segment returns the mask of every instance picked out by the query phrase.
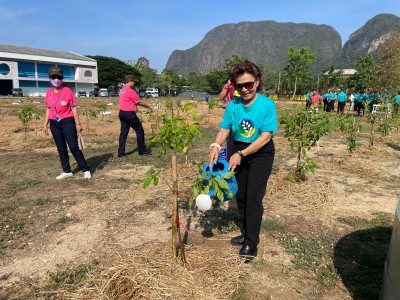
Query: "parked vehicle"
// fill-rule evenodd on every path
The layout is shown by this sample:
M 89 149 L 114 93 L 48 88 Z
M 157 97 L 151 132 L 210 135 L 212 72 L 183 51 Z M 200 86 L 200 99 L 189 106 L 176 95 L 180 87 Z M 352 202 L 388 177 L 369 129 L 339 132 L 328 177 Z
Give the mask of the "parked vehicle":
M 102 97 L 108 97 L 109 95 L 108 89 L 106 88 L 101 88 L 99 91 L 99 96 Z
M 149 98 L 149 96 L 146 92 L 146 89 L 139 89 L 137 92 L 139 96 L 141 99 L 145 98 L 145 99 Z
M 149 97 L 153 97 L 155 98 L 159 97 L 158 89 L 154 88 L 146 88 L 146 93 Z
M 22 88 L 13 88 L 12 91 L 12 96 L 15 97 L 20 96 L 18 97 L 23 97 L 23 92 Z
M 114 91 L 110 91 L 112 92 L 109 92 L 109 96 L 112 97 L 118 97 L 119 96 L 117 92 Z
M 89 92 L 89 97 L 98 97 L 99 96 L 99 92 L 96 90 L 92 91 Z
M 85 90 L 79 90 L 78 93 L 78 97 L 82 97 L 80 96 L 85 97 L 87 96 L 87 95 Z

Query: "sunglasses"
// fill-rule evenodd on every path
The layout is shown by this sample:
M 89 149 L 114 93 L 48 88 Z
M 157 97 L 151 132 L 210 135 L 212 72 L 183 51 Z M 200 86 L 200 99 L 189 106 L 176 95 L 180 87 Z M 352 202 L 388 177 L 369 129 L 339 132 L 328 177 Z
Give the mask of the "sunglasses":
M 246 88 L 248 90 L 252 89 L 254 87 L 255 81 L 251 82 L 247 82 L 239 84 L 235 83 L 237 84 L 234 85 L 236 90 L 240 91 L 244 88 Z
M 59 75 L 53 75 L 52 74 L 51 79 L 59 79 L 59 80 L 63 79 L 63 77 Z

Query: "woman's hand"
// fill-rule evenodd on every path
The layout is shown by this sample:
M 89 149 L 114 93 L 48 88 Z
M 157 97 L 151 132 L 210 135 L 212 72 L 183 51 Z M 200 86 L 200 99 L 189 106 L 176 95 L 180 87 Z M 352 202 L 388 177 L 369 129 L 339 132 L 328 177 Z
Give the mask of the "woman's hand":
M 209 164 L 211 167 L 212 163 L 216 164 L 218 160 L 219 152 L 217 147 L 211 147 L 209 155 Z
M 79 133 L 83 131 L 83 129 L 81 125 L 82 124 L 76 124 L 76 128 L 78 133 Z
M 44 125 L 43 130 L 43 134 L 44 136 L 48 136 L 49 135 L 47 125 Z
M 240 165 L 242 159 L 240 155 L 237 153 L 236 153 L 232 155 L 229 162 L 229 171 L 233 171 L 234 173 L 236 166 Z

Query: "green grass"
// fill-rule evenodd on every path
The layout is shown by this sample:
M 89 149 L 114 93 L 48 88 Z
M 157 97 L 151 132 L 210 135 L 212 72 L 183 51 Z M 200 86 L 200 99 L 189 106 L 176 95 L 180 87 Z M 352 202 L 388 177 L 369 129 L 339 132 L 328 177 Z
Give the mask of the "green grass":
M 41 181 L 34 179 L 24 179 L 20 181 L 7 181 L 6 183 L 6 187 L 4 191 L 6 196 L 11 197 L 9 196 L 13 196 L 18 193 L 17 192 L 30 188 L 38 186 L 41 182 Z
M 341 223 L 351 226 L 354 230 L 367 229 L 383 226 L 381 227 L 388 227 L 392 226 L 393 218 L 394 217 L 390 214 L 382 212 L 373 212 L 372 214 L 373 218 L 369 219 L 365 219 L 355 216 L 341 216 L 336 219 Z
M 310 278 L 316 278 L 318 283 L 323 287 L 333 287 L 339 278 L 335 271 L 332 259 L 333 249 L 333 240 L 328 237 L 321 237 L 317 236 L 311 237 L 306 237 L 298 235 L 285 234 L 280 237 L 280 242 L 289 254 L 293 255 L 292 263 L 295 268 L 304 270 L 315 275 Z
M 282 231 L 284 228 L 284 226 L 278 221 L 274 219 L 267 219 L 263 221 L 262 220 L 261 229 L 262 231 L 271 232 L 278 231 Z
M 308 278 L 316 282 L 314 287 L 308 292 L 312 296 L 317 296 L 321 291 L 334 287 L 340 278 L 355 299 L 378 299 L 383 276 L 383 267 L 391 236 L 392 215 L 376 211 L 369 220 L 355 216 L 339 216 L 336 221 L 351 227 L 352 231 L 342 237 L 333 231 L 325 231 L 321 228 L 321 234 L 310 236 L 287 233 L 281 235 L 280 242 L 287 252 L 293 256 L 292 263 L 293 268 L 305 271 L 313 275 Z

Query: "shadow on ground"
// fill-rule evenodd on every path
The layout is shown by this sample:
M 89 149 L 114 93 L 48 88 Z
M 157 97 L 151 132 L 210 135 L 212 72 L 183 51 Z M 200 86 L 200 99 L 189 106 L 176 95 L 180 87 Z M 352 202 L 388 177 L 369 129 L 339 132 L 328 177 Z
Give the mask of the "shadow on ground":
M 376 227 L 371 229 L 359 230 L 351 233 L 341 238 L 334 247 L 334 263 L 337 274 L 341 277 L 342 281 L 354 299 L 378 299 L 383 280 L 384 272 L 384 267 L 385 261 L 389 247 L 392 231 L 392 227 Z
M 113 155 L 112 153 L 107 153 L 98 156 L 94 156 L 89 158 L 86 160 L 88 165 L 91 172 L 91 173 L 95 173 L 98 170 L 100 170 L 104 168 L 107 164 L 111 157 L 112 159 Z M 80 169 L 81 168 L 77 167 L 71 172 L 75 173 L 80 171 Z
M 214 234 L 214 230 L 218 230 L 220 234 L 221 233 L 225 233 L 240 229 L 239 228 L 240 224 L 240 217 L 236 208 L 230 208 L 227 210 L 222 209 L 222 208 L 218 206 L 210 210 L 203 213 L 199 220 L 199 225 L 204 229 L 201 234 L 205 237 L 212 237 Z
M 400 146 L 395 144 L 390 143 L 386 143 L 386 145 L 393 149 L 397 151 L 400 151 Z

